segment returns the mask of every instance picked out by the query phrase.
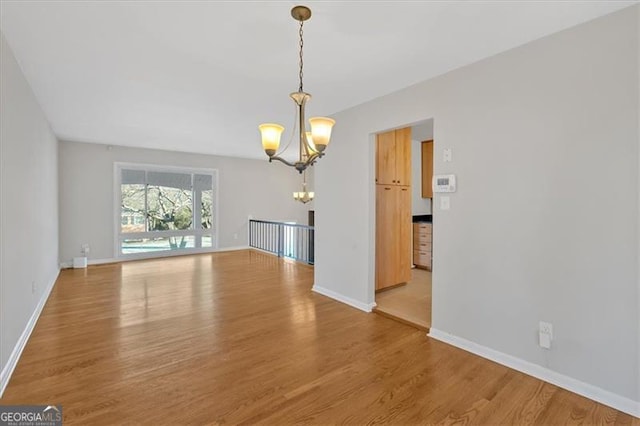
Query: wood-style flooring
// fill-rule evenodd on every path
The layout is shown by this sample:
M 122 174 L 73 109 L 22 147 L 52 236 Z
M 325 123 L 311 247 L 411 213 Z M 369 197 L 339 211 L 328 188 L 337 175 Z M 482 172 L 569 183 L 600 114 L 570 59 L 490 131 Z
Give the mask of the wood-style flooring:
M 427 337 L 422 331 L 375 314 L 367 314 L 312 292 L 313 269 L 254 251 L 242 251 L 139 261 L 62 271 L 2 399 L 0 404 L 63 404 L 64 425 L 102 425 L 147 424 L 154 425 L 221 424 L 429 424 L 640 424 L 639 420 L 572 393 Z
M 431 271 L 415 268 L 412 271 L 412 277 L 410 281 L 404 285 L 378 292 L 375 299 L 377 304 L 375 311 L 380 314 L 405 322 L 423 330 L 428 331 L 431 325 L 431 310 L 432 278 Z

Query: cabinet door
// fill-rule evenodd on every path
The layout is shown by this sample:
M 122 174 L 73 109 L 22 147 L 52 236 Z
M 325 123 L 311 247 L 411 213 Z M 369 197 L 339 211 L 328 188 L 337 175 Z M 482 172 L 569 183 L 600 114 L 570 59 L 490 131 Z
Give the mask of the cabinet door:
M 376 185 L 376 290 L 385 288 L 399 283 L 396 278 L 397 272 L 398 256 L 395 217 L 397 215 L 396 196 L 396 187 L 389 185 Z
M 432 184 L 433 172 L 433 140 L 422 142 L 421 147 L 422 186 L 422 198 L 433 198 Z
M 413 249 L 411 241 L 412 239 L 412 218 L 411 213 L 412 209 L 411 200 L 411 191 L 409 187 L 396 187 L 397 209 L 396 225 L 398 230 L 397 237 L 398 258 L 397 269 L 397 277 L 396 279 L 398 283 L 407 282 L 411 280 L 411 270 Z
M 396 161 L 395 144 L 395 132 L 393 131 L 376 135 L 376 184 L 391 185 L 396 184 L 396 176 L 395 165 Z
M 411 185 L 412 168 L 411 155 L 411 127 L 395 130 L 395 183 L 398 185 L 407 186 Z

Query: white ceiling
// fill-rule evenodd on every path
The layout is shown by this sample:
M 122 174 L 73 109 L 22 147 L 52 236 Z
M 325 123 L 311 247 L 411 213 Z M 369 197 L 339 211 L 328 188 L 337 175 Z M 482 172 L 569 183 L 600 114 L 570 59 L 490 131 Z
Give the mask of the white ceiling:
M 291 130 L 294 108 L 288 94 L 297 89 L 297 25 L 288 12 L 298 2 L 115 1 L 0 1 L 0 26 L 55 131 L 60 139 L 256 158 L 264 158 L 256 125 L 265 121 L 279 122 Z M 486 2 L 444 1 L 306 2 L 314 16 L 305 25 L 305 90 L 315 96 L 307 107 L 307 115 L 330 115 L 347 108 L 630 5 L 638 1 L 496 1 Z

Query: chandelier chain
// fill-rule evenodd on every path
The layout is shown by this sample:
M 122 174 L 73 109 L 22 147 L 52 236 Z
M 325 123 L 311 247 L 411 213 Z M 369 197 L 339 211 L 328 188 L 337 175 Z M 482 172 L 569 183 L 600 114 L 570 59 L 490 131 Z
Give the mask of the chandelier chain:
M 299 55 L 299 92 L 303 92 L 303 48 L 304 44 L 303 37 L 303 27 L 304 21 L 301 20 L 300 23 L 299 35 L 300 37 L 299 48 L 300 46 Z

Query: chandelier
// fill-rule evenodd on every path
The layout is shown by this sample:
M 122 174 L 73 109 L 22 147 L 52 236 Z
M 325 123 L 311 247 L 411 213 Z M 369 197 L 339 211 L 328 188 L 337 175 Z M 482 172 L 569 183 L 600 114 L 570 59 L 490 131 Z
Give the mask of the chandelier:
M 311 17 L 311 10 L 304 6 L 294 6 L 291 11 L 292 17 L 299 22 L 299 91 L 289 94 L 296 106 L 296 120 L 290 142 L 282 151 L 278 152 L 281 136 L 285 128 L 279 124 L 269 123 L 262 124 L 258 127 L 261 133 L 263 147 L 271 162 L 277 160 L 296 169 L 300 174 L 307 168 L 315 163 L 318 158 L 322 157 L 330 140 L 332 128 L 335 123 L 333 119 L 325 117 L 313 117 L 309 119 L 311 131 L 307 131 L 305 125 L 305 103 L 311 99 L 311 95 L 303 91 L 303 23 Z M 299 149 L 299 159 L 294 162 L 286 161 L 281 155 L 287 150 L 296 133 L 298 137 Z M 303 193 L 313 198 L 313 193 L 306 193 L 306 179 L 303 185 Z
M 299 201 L 305 204 L 313 200 L 315 195 L 314 192 L 308 192 L 306 186 L 306 171 L 303 171 L 303 184 L 302 191 L 298 192 L 293 192 L 293 196 L 294 200 Z

